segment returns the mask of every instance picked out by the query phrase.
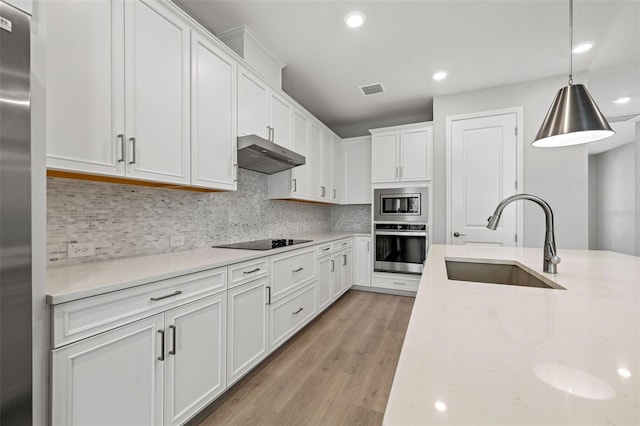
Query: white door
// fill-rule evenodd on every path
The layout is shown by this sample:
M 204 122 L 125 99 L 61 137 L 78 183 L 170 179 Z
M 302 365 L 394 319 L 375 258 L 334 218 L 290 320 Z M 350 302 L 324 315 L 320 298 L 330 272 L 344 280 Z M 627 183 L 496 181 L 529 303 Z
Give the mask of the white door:
M 321 159 L 322 155 L 321 134 L 322 132 L 320 128 L 315 122 L 311 122 L 310 125 L 309 151 L 309 155 L 307 159 L 308 167 L 309 191 L 309 195 L 311 199 L 318 200 L 322 200 L 321 179 Z
M 291 133 L 292 113 L 292 107 L 290 103 L 276 92 L 270 91 L 270 109 L 272 133 L 273 142 L 288 149 L 292 149 Z
M 332 260 L 331 256 L 325 256 L 318 261 L 318 278 L 317 282 L 318 292 L 318 312 L 328 306 L 332 298 L 332 273 L 331 268 Z
M 228 290 L 228 316 L 227 355 L 227 381 L 228 387 L 262 360 L 268 354 L 267 339 L 267 286 L 268 276 Z
M 451 218 L 450 239 L 453 244 L 474 245 L 516 246 L 516 204 L 508 206 L 504 211 L 497 230 L 493 231 L 486 228 L 488 217 L 492 215 L 496 207 L 500 201 L 516 192 L 517 168 L 517 143 L 516 130 L 518 119 L 517 112 L 511 112 L 450 121 L 451 141 Z
M 263 138 L 268 138 L 268 107 L 269 101 L 267 84 L 252 73 L 239 66 L 238 97 L 238 134 L 241 136 L 254 134 Z
M 207 405 L 226 389 L 226 293 L 221 293 L 171 310 L 165 313 L 166 348 L 165 413 L 164 425 L 178 425 Z
M 427 180 L 431 179 L 430 172 L 430 160 L 429 155 L 430 151 L 432 128 L 409 130 L 401 132 L 401 154 L 400 169 L 399 174 L 402 181 L 414 181 Z
M 371 286 L 371 237 L 355 237 L 355 285 L 366 286 Z
M 132 0 L 125 2 L 125 43 L 126 123 L 128 143 L 128 151 L 126 156 L 128 176 L 162 182 L 184 184 L 190 184 L 190 27 L 159 2 L 146 0 Z
M 302 111 L 295 109 L 293 113 L 293 150 L 298 153 L 306 157 L 306 164 L 292 169 L 292 195 L 306 198 L 309 194 L 309 179 L 308 175 L 310 168 L 309 164 L 310 160 L 309 155 L 309 121 L 307 117 Z
M 42 3 L 46 25 L 46 38 L 47 94 L 46 99 L 47 121 L 46 131 L 47 143 L 47 168 L 121 176 L 126 172 L 123 160 L 124 121 L 124 1 L 99 0 L 89 2 L 79 2 L 63 1 Z
M 341 253 L 332 256 L 331 264 L 332 272 L 332 298 L 337 298 L 342 292 L 344 283 L 343 266 L 343 258 Z
M 161 350 L 161 334 L 163 326 L 163 315 L 159 314 L 52 351 L 52 425 L 162 425 L 162 398 L 164 361 Z
M 353 274 L 354 270 L 353 265 L 353 249 L 351 248 L 346 250 L 342 253 L 343 273 L 343 291 L 349 290 L 353 284 Z
M 398 132 L 386 134 L 377 134 L 372 136 L 372 183 L 387 182 L 395 182 L 399 180 L 399 150 L 400 136 Z
M 236 112 L 236 62 L 210 41 L 195 31 L 192 31 L 192 73 L 191 96 L 192 103 L 191 114 L 192 133 L 191 166 L 191 184 L 195 186 L 231 190 L 236 190 L 237 123 Z

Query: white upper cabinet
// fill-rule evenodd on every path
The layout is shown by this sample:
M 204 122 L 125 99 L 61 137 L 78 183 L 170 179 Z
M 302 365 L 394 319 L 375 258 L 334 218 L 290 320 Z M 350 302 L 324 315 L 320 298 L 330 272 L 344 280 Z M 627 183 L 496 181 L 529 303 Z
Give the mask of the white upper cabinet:
M 371 130 L 372 136 L 372 182 L 376 183 L 431 180 L 432 164 L 432 123 L 417 123 L 410 125 Z
M 320 183 L 321 201 L 332 202 L 331 180 L 332 142 L 332 136 L 326 131 L 321 131 L 321 137 L 320 173 Z
M 192 78 L 191 91 L 192 95 L 191 120 L 192 127 L 191 134 L 191 185 L 201 187 L 235 190 L 237 183 L 237 125 L 236 112 L 237 96 L 236 75 L 237 63 L 210 39 L 194 30 L 192 34 L 192 68 Z
M 371 136 L 354 138 L 343 140 L 341 144 L 342 154 L 343 191 L 341 198 L 341 204 L 370 204 L 372 195 L 371 158 Z
M 269 140 L 289 149 L 292 147 L 292 124 L 293 106 L 282 94 L 270 87 L 268 83 L 247 68 L 240 66 L 239 70 L 238 109 L 239 113 L 238 126 L 238 134 L 241 136 L 254 134 Z
M 275 91 L 270 91 L 270 116 L 271 140 L 277 144 L 288 149 L 293 149 L 292 138 L 292 128 L 293 107 L 289 101 Z
M 309 126 L 310 130 L 309 137 L 309 155 L 307 159 L 309 188 L 309 198 L 315 200 L 322 200 L 321 178 L 320 174 L 322 169 L 321 154 L 322 150 L 321 141 L 321 128 L 316 122 L 311 121 Z
M 47 94 L 46 99 L 47 121 L 46 131 L 47 147 L 47 166 L 52 169 L 117 176 L 123 176 L 125 172 L 123 157 L 124 139 L 124 1 L 97 0 L 89 2 L 42 2 L 43 18 L 46 22 L 46 38 Z
M 331 149 L 330 172 L 330 182 L 331 193 L 329 194 L 333 203 L 340 203 L 342 195 L 342 182 L 341 145 L 340 141 L 335 138 L 331 138 Z
M 125 80 L 127 154 L 127 176 L 149 180 L 182 184 L 190 184 L 189 164 L 190 160 L 190 122 L 189 118 L 190 98 L 190 26 L 156 1 L 136 0 L 125 2 Z

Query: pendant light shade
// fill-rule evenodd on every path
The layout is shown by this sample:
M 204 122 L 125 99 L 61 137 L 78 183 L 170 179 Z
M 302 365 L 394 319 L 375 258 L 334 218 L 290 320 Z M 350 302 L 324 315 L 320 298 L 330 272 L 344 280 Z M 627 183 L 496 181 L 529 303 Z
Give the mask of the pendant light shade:
M 559 147 L 587 143 L 606 138 L 615 134 L 584 85 L 580 84 L 569 84 L 559 90 L 532 144 L 537 147 Z
M 584 85 L 580 84 L 573 85 L 573 68 L 572 64 L 573 46 L 573 0 L 569 0 L 569 32 L 570 64 L 568 85 L 559 90 L 532 144 L 536 147 L 560 147 L 587 143 L 606 138 L 615 134 Z

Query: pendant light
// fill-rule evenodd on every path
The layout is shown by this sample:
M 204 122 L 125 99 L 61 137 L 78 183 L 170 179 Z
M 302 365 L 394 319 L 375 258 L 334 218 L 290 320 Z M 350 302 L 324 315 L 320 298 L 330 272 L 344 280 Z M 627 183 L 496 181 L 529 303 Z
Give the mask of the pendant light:
M 615 134 L 600 110 L 584 85 L 580 84 L 573 85 L 572 73 L 573 23 L 573 0 L 569 0 L 570 60 L 570 69 L 568 85 L 559 90 L 532 144 L 536 147 L 559 147 L 587 143 L 606 138 Z

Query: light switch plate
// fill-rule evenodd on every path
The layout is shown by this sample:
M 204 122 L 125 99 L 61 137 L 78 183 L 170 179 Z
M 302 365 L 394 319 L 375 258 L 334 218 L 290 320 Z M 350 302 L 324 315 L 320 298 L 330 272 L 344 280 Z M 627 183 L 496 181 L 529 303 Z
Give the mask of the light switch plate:
M 176 235 L 170 237 L 170 246 L 172 247 L 176 247 L 185 245 L 185 239 L 183 235 Z
M 92 256 L 95 254 L 94 245 L 93 243 L 75 243 L 71 244 L 68 244 L 67 249 L 68 247 L 68 258 L 74 258 Z

